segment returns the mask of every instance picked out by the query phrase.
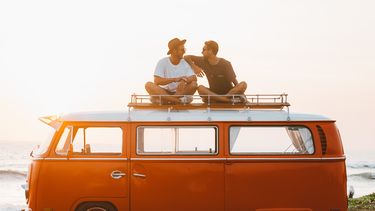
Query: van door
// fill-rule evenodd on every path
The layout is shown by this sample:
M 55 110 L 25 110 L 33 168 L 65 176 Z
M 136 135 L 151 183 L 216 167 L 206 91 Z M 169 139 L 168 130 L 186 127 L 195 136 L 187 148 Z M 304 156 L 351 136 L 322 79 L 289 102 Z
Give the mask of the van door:
M 118 210 L 128 210 L 128 189 L 129 185 L 128 181 L 128 162 L 124 145 L 127 135 L 126 126 L 113 123 L 86 123 L 82 124 L 74 123 L 76 124 L 67 125 L 59 138 L 59 141 L 53 149 L 51 157 L 46 158 L 46 162 L 42 165 L 38 187 L 38 199 L 40 207 L 37 210 L 48 208 L 55 210 L 87 210 L 94 207 L 103 207 L 107 210 L 114 211 L 113 206 Z M 68 148 L 71 148 L 72 151 L 67 156 Z M 70 140 L 72 140 L 72 147 L 69 147 Z
M 141 124 L 143 125 L 135 125 L 131 130 L 136 132 L 132 138 L 133 144 L 131 158 L 131 189 L 130 193 L 131 201 L 131 211 L 137 211 L 155 210 L 172 211 L 191 211 L 224 210 L 224 159 L 219 152 L 219 130 L 218 125 L 200 125 L 190 126 L 178 124 L 169 126 Z
M 320 206 L 326 201 L 322 188 L 329 186 L 327 178 L 322 177 L 323 167 L 314 147 L 313 135 L 309 127 L 289 124 L 285 125 L 273 125 L 269 124 L 257 125 L 228 125 L 229 137 L 228 143 L 229 149 L 228 162 L 225 166 L 226 176 L 226 211 L 273 210 L 294 210 L 299 211 L 306 210 L 328 210 L 328 208 Z

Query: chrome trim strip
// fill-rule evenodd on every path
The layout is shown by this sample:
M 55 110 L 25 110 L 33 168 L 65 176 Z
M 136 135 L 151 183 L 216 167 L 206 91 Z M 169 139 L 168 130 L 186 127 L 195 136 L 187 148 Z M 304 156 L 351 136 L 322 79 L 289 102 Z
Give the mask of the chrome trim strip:
M 129 158 L 131 159 L 125 158 L 68 158 L 34 158 L 31 160 L 92 160 L 96 161 L 103 160 L 125 160 L 143 161 L 141 160 L 150 161 L 209 161 L 213 160 L 222 161 L 231 161 L 242 160 L 247 161 L 245 160 L 264 161 L 301 161 L 305 160 L 314 161 L 335 160 L 344 160 L 347 158 L 344 156 L 342 157 L 335 157 L 313 158 Z
M 43 160 L 69 160 L 66 158 L 46 158 Z
M 225 161 L 229 161 L 242 160 L 247 161 L 245 160 L 265 161 L 301 161 L 306 160 L 313 161 L 332 160 L 345 160 L 345 157 L 328 157 L 326 158 L 130 158 L 130 160 L 139 161 L 146 160 L 153 161 L 169 161 L 167 160 L 176 161 L 208 161 L 212 160 Z
M 311 161 L 315 161 L 332 160 L 345 160 L 345 157 L 329 157 L 325 158 L 229 158 L 226 160 L 253 160 L 258 161 L 256 160 L 263 161 L 302 161 L 306 160 Z
M 46 158 L 31 158 L 31 160 L 36 161 L 40 160 L 44 160 Z
M 224 161 L 227 159 L 225 158 L 130 158 L 130 160 L 139 161 L 145 160 L 156 161 L 170 161 L 168 160 L 177 161 L 206 161 L 215 160 Z
M 327 157 L 321 159 L 323 160 L 346 160 L 346 156 L 341 156 L 343 157 Z
M 128 158 L 69 158 L 69 160 L 91 160 L 95 161 L 104 160 L 128 160 Z
M 31 160 L 89 160 L 87 161 L 92 160 L 96 161 L 105 160 L 128 160 L 128 158 L 34 158 Z

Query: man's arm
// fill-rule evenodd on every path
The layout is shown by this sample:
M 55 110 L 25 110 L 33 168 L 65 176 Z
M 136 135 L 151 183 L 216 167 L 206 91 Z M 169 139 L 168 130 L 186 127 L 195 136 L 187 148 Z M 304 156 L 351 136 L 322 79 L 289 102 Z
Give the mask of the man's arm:
M 184 58 L 187 63 L 191 66 L 195 64 L 194 63 L 192 59 L 193 56 L 191 55 L 185 55 Z
M 198 77 L 203 77 L 204 75 L 204 71 L 199 66 L 194 63 L 193 58 L 196 56 L 189 55 L 185 55 L 184 58 L 186 62 L 190 65 L 194 72 Z
M 183 79 L 181 77 L 177 78 L 163 78 L 159 76 L 154 76 L 154 83 L 157 85 L 166 85 L 173 82 L 177 82 Z

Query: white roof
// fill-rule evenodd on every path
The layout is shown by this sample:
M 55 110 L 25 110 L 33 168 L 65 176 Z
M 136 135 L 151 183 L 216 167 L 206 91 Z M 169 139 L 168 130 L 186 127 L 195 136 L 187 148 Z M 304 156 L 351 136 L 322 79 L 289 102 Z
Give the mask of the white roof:
M 128 111 L 117 111 L 95 112 L 86 112 L 72 113 L 61 116 L 60 120 L 65 121 L 91 121 L 110 122 L 144 121 L 150 122 L 157 121 L 176 121 L 180 122 L 199 121 L 203 122 L 212 121 L 288 121 L 288 112 L 283 110 L 208 110 L 204 109 L 186 110 L 173 110 L 169 112 L 166 110 L 156 110 L 135 109 Z M 319 115 L 290 113 L 289 115 L 290 121 L 332 121 L 332 120 L 324 116 Z

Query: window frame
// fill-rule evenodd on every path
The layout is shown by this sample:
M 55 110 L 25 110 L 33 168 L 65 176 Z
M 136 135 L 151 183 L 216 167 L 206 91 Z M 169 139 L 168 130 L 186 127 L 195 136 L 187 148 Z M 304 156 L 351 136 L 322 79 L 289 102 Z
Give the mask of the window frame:
M 229 125 L 228 128 L 228 141 L 227 139 L 228 147 L 228 154 L 232 156 L 286 156 L 309 156 L 316 155 L 317 151 L 316 148 L 314 135 L 310 127 L 309 127 L 305 125 L 258 125 L 239 125 L 235 124 L 237 125 Z M 300 153 L 282 153 L 274 152 L 276 153 L 266 152 L 250 152 L 232 153 L 231 150 L 231 143 L 230 137 L 231 131 L 231 127 L 264 127 L 262 128 L 271 127 L 300 127 L 308 129 L 311 135 L 312 142 L 313 146 L 313 153 L 302 154 Z
M 187 156 L 185 155 L 194 156 L 215 156 L 219 155 L 220 150 L 219 147 L 219 126 L 215 125 L 138 125 L 136 128 L 135 149 L 135 154 L 138 156 Z M 138 152 L 138 137 L 139 137 L 138 133 L 139 133 L 138 129 L 141 128 L 174 128 L 172 127 L 185 128 L 205 128 L 214 129 L 215 133 L 215 144 L 216 152 L 214 153 L 171 153 L 151 152 Z
M 57 135 L 56 140 L 52 149 L 53 153 L 57 156 L 62 157 L 75 157 L 79 158 L 90 157 L 121 157 L 125 155 L 126 153 L 126 149 L 124 148 L 126 145 L 124 139 L 126 135 L 126 131 L 123 125 L 119 124 L 113 124 L 105 122 L 101 122 L 96 124 L 90 124 L 78 122 L 65 122 L 65 124 L 64 124 L 60 127 L 58 137 Z M 73 131 L 75 131 L 71 136 L 75 138 L 79 129 L 82 128 L 117 128 L 121 130 L 121 141 L 120 152 L 94 152 L 86 154 L 77 152 L 71 152 L 71 154 L 67 153 L 60 153 L 56 151 L 59 144 L 60 140 L 64 133 L 64 130 L 69 127 L 73 127 Z
M 67 152 L 59 152 L 57 151 L 57 147 L 58 147 L 62 137 L 63 136 L 66 129 L 72 128 L 75 126 L 69 125 L 63 125 L 65 126 L 61 127 L 61 132 L 57 138 L 56 143 L 53 149 L 54 153 L 59 156 L 68 156 L 69 148 L 68 148 Z M 73 134 L 71 132 L 70 137 L 72 139 Z M 69 134 L 68 134 L 66 138 L 68 138 Z M 73 129 L 72 129 L 73 131 L 75 130 Z M 70 139 L 69 141 L 71 141 Z M 66 144 L 65 142 L 64 144 Z

